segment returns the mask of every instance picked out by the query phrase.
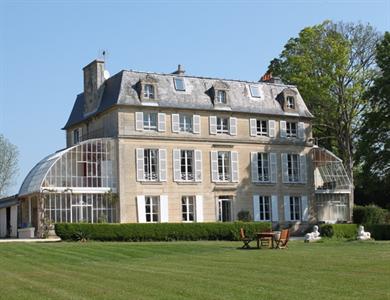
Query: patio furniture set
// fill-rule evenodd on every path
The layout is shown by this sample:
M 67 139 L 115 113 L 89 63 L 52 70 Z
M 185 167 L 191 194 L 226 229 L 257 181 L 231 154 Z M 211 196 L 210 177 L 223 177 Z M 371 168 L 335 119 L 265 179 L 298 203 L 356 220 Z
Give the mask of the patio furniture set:
M 251 242 L 256 240 L 258 249 L 265 247 L 273 249 L 281 249 L 288 248 L 287 244 L 289 240 L 289 229 L 284 229 L 280 232 L 267 231 L 261 232 L 256 232 L 253 238 L 246 235 L 245 231 L 242 227 L 240 230 L 240 235 L 241 241 L 245 244 L 241 247 L 244 249 L 251 249 L 250 242 Z

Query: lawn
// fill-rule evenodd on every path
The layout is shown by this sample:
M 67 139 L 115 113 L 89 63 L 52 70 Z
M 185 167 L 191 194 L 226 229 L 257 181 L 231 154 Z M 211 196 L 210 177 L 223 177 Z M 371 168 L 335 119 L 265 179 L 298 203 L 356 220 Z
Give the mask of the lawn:
M 390 242 L 364 242 L 330 241 L 314 244 L 305 244 L 301 241 L 292 241 L 288 250 L 240 250 L 240 242 L 203 242 L 102 243 L 104 242 L 37 244 L 0 244 L 0 299 L 188 299 L 372 299 L 390 299 Z

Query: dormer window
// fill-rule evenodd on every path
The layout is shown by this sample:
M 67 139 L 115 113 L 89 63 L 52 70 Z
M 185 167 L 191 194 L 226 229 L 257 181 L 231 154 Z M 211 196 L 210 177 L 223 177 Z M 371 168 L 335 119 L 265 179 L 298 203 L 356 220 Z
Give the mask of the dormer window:
M 252 86 L 251 84 L 250 88 L 251 96 L 256 98 L 260 98 L 261 97 L 260 90 L 258 86 Z
M 145 99 L 154 99 L 155 97 L 155 93 L 154 86 L 151 84 L 145 84 L 144 87 L 144 93 L 143 95 Z
M 174 78 L 174 82 L 175 88 L 177 91 L 185 91 L 185 86 L 184 79 L 182 78 Z
M 216 97 L 216 103 L 221 104 L 227 104 L 226 97 L 226 91 L 222 90 L 217 90 Z
M 291 109 L 294 110 L 295 108 L 295 98 L 292 96 L 287 96 L 286 99 L 286 107 L 287 109 Z

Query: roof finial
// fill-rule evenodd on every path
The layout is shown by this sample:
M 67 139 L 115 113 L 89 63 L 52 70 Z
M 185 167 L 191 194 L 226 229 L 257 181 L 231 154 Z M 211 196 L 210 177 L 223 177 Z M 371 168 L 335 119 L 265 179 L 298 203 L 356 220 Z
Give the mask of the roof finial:
M 172 74 L 183 75 L 185 72 L 184 67 L 180 64 L 178 64 L 178 66 L 177 70 L 172 73 Z

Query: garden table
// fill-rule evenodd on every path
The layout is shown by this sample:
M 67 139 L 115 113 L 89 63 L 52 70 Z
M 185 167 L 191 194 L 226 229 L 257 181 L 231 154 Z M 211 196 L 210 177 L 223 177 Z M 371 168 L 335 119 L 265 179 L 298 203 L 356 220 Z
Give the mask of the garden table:
M 256 232 L 257 248 L 260 248 L 260 240 L 263 238 L 271 238 L 272 248 L 274 248 L 275 232 L 258 232 L 257 234 Z

